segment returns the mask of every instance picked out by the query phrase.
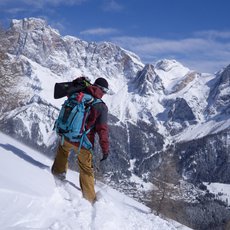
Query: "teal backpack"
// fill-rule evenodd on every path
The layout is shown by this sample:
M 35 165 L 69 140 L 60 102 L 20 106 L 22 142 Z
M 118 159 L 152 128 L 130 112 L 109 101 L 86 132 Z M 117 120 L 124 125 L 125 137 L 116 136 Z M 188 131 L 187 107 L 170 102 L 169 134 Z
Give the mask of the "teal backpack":
M 89 150 L 92 149 L 92 145 L 87 136 L 87 135 L 93 127 L 91 127 L 87 130 L 85 129 L 86 123 L 87 118 L 89 114 L 91 106 L 102 101 L 101 99 L 95 99 L 92 95 L 81 92 L 77 92 L 72 94 L 63 104 L 58 117 L 55 123 L 54 128 L 58 134 L 62 137 L 62 145 L 65 139 L 71 142 L 81 143 L 79 145 L 79 152 L 82 146 Z

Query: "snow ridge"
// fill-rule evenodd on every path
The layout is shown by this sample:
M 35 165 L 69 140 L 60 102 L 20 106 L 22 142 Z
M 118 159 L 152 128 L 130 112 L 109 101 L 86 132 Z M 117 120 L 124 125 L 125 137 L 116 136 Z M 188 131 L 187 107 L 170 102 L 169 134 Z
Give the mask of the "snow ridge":
M 86 230 L 108 230 L 119 229 L 134 230 L 143 229 L 150 230 L 154 229 L 175 230 L 178 223 L 171 223 L 152 214 L 149 209 L 145 206 L 101 183 L 96 183 L 97 196 L 98 200 L 93 207 L 87 200 L 83 199 L 80 191 L 76 189 L 75 184 L 79 187 L 78 180 L 78 174 L 72 171 L 68 171 L 67 177 L 70 183 L 56 185 L 52 176 L 49 170 L 51 165 L 52 161 L 39 153 L 18 142 L 7 136 L 0 133 L 0 147 L 2 155 L 0 164 L 1 168 L 0 177 L 1 177 L 0 186 L 0 202 L 1 206 L 0 225 L 3 230 L 35 229 L 60 230 L 58 229 L 71 230 L 79 229 Z

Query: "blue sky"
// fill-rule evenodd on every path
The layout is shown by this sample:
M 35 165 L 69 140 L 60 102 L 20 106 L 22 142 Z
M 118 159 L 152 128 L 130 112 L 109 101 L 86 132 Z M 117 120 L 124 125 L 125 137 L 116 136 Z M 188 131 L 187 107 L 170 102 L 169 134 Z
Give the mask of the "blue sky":
M 72 35 L 87 41 L 110 41 L 128 50 L 132 51 L 139 56 L 144 63 L 155 63 L 157 60 L 165 58 L 170 59 L 175 59 L 191 69 L 203 72 L 213 73 L 230 64 L 230 0 L 16 0 L 0 0 L 0 20 L 3 25 L 7 25 L 13 18 L 20 19 L 26 17 L 38 17 L 46 19 L 47 23 L 58 30 L 63 35 Z

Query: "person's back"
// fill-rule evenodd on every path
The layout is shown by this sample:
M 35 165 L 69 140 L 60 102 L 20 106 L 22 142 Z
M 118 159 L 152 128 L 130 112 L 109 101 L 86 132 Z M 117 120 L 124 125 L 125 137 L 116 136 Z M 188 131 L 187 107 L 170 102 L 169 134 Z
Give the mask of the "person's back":
M 101 148 L 104 155 L 109 153 L 109 149 L 108 130 L 108 126 L 107 122 L 108 118 L 108 109 L 105 103 L 103 102 L 101 103 L 97 103 L 93 105 L 90 111 L 86 125 L 86 130 L 93 126 L 95 127 L 89 132 L 88 137 L 93 146 L 94 146 L 94 138 L 96 132 L 99 136 L 99 139 Z M 98 99 L 101 99 L 105 93 L 97 86 L 94 85 L 92 86 L 87 87 L 86 92 Z
M 108 113 L 108 109 L 105 103 L 100 99 L 100 102 L 92 104 L 89 114 L 87 118 L 86 125 L 85 129 L 90 131 L 87 136 L 92 145 L 92 149 L 88 149 L 82 146 L 77 142 L 70 141 L 66 139 L 61 143 L 59 145 L 57 152 L 57 154 L 52 167 L 52 171 L 53 175 L 59 178 L 64 179 L 67 171 L 68 165 L 68 157 L 71 149 L 74 149 L 75 153 L 79 151 L 78 147 L 81 147 L 80 152 L 78 155 L 78 162 L 80 173 L 80 184 L 84 198 L 88 200 L 92 203 L 95 201 L 96 197 L 94 186 L 94 180 L 92 160 L 93 155 L 92 155 L 94 144 L 95 134 L 97 133 L 99 137 L 99 141 L 103 154 L 102 160 L 104 160 L 108 157 L 109 151 L 108 125 L 107 122 Z M 108 89 L 108 82 L 103 78 L 98 78 L 93 85 L 88 86 L 83 92 L 91 95 L 97 100 L 102 98 Z

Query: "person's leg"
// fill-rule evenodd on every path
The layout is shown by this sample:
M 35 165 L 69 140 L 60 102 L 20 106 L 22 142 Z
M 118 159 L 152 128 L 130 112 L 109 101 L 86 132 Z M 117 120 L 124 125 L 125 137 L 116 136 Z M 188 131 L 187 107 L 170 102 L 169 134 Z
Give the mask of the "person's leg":
M 65 179 L 65 175 L 67 171 L 68 167 L 68 158 L 70 151 L 73 147 L 69 142 L 65 141 L 64 141 L 63 145 L 59 144 L 56 155 L 54 162 L 51 169 L 52 174 L 57 177 L 61 179 Z
M 92 155 L 90 151 L 89 150 L 81 149 L 80 153 L 78 155 L 78 162 L 80 173 L 80 184 L 82 191 L 83 197 L 92 203 L 96 200 L 96 196 L 94 186 L 94 176 L 92 160 Z

